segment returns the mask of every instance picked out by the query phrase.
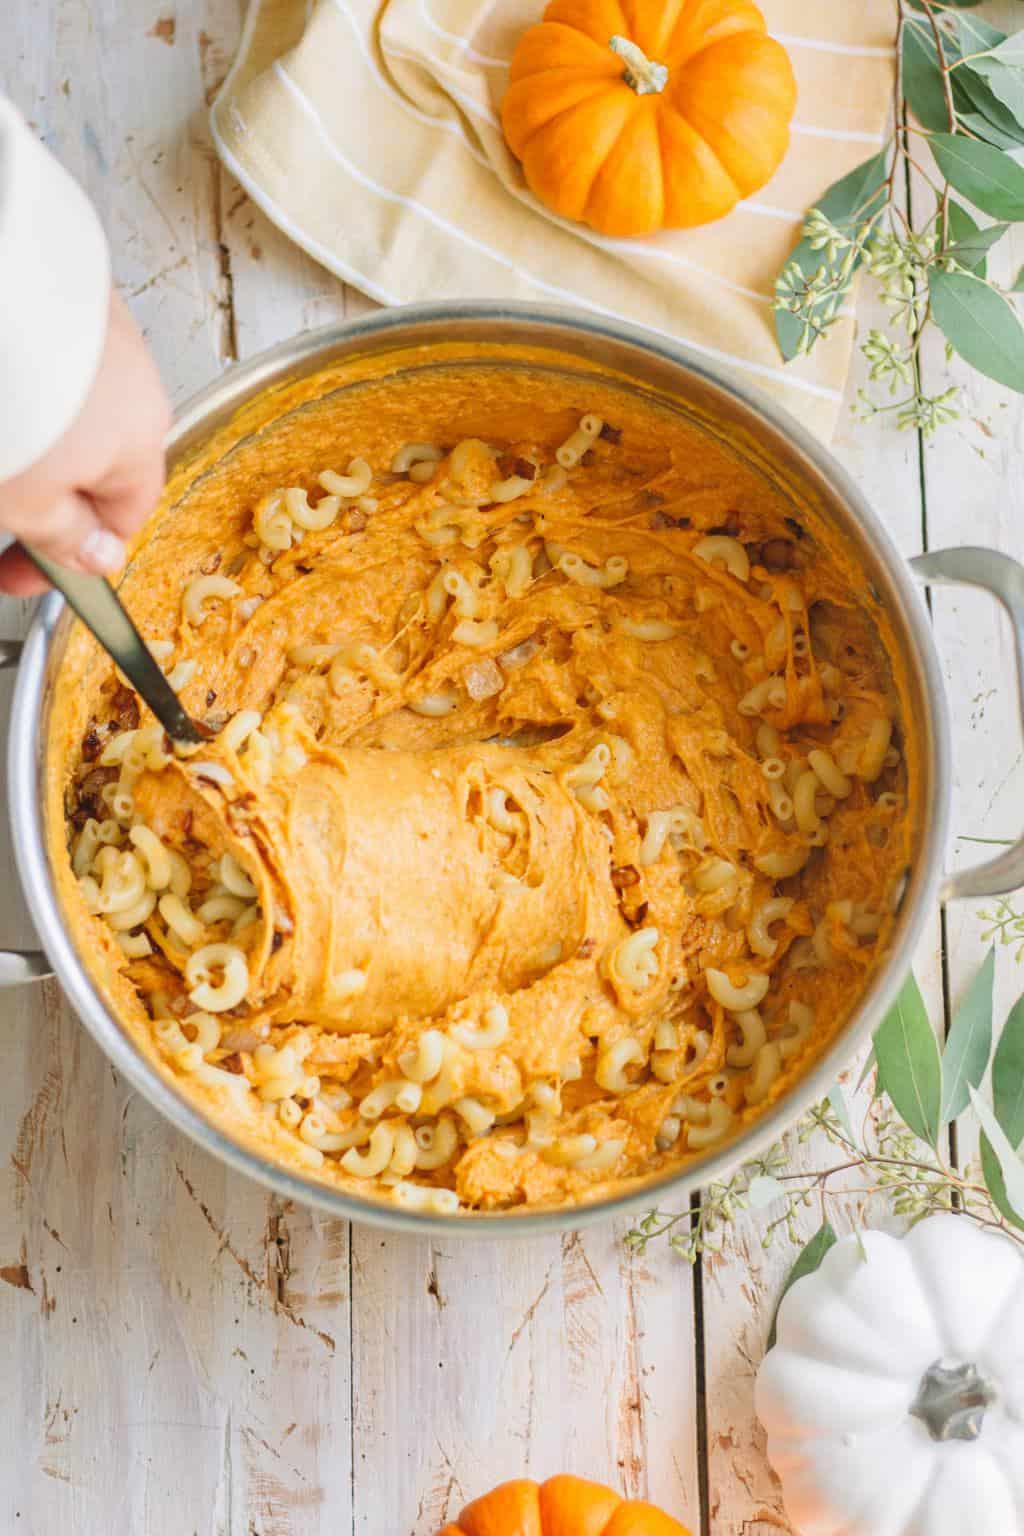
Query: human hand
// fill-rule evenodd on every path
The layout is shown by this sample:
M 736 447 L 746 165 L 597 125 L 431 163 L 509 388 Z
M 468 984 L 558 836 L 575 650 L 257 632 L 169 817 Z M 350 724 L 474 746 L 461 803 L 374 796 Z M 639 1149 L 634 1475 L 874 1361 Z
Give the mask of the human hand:
M 43 457 L 13 478 L 0 482 L 0 529 L 32 544 L 62 565 L 103 575 L 119 570 L 125 559 L 125 539 L 139 527 L 157 502 L 164 483 L 164 438 L 170 423 L 170 409 L 157 371 L 142 337 L 122 300 L 115 292 L 111 299 L 109 327 L 99 369 L 79 416 Z M 46 589 L 47 583 L 21 550 L 13 546 L 0 554 L 0 592 L 24 597 Z

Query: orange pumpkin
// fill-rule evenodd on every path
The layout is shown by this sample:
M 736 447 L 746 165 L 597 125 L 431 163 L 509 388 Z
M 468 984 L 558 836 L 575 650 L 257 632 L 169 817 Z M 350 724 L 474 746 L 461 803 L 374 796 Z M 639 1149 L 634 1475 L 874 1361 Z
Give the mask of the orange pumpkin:
M 562 1474 L 539 1484 L 524 1479 L 503 1483 L 464 1509 L 457 1524 L 446 1526 L 439 1536 L 691 1536 L 681 1524 L 644 1501 L 624 1500 L 603 1485 Z
M 767 35 L 763 15 L 750 0 L 551 0 L 540 23 L 524 33 L 515 52 L 502 113 L 504 134 L 534 194 L 556 213 L 613 236 L 639 236 L 664 227 L 693 226 L 719 218 L 767 182 L 786 153 L 797 90 L 785 49 Z

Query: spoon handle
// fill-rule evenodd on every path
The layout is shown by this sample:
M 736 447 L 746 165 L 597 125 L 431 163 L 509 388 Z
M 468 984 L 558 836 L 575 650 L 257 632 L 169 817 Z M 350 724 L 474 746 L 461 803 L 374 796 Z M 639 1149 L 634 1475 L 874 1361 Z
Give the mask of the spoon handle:
M 141 637 L 114 589 L 104 578 L 62 567 L 31 546 L 23 545 L 26 554 L 57 590 L 61 592 L 68 604 L 113 659 L 174 741 L 200 743 L 204 738 L 184 709 Z

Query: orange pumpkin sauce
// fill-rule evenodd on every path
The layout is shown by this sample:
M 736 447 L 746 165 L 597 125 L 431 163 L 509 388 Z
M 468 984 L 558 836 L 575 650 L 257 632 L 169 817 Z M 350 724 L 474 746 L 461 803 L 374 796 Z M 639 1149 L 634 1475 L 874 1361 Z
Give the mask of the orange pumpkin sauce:
M 90 638 L 75 630 L 61 673 L 51 729 L 50 819 L 68 918 L 108 1000 L 141 1050 L 233 1136 L 328 1183 L 414 1208 L 485 1210 L 589 1201 L 661 1173 L 738 1132 L 797 1077 L 848 1017 L 886 945 L 908 850 L 909 780 L 899 698 L 878 613 L 841 546 L 740 457 L 685 418 L 604 381 L 536 367 L 504 368 L 486 362 L 374 377 L 353 367 L 266 397 L 177 475 L 136 549 L 120 590 L 143 633 L 181 673 L 184 705 L 216 733 L 196 756 L 171 758 Z M 298 487 L 293 509 L 321 506 L 321 471 L 344 475 L 355 458 L 374 471 L 366 493 L 344 496 L 325 527 L 304 531 L 277 492 Z M 244 996 L 220 1008 L 231 987 L 221 948 L 206 965 L 189 959 L 213 944 L 244 956 Z M 590 414 L 605 426 L 562 471 L 555 452 Z M 440 450 L 411 476 L 390 466 L 409 441 Z M 136 827 L 172 852 L 173 880 L 145 850 Z M 233 588 L 198 598 L 192 582 L 213 575 Z M 249 710 L 248 735 L 235 742 L 230 722 Z

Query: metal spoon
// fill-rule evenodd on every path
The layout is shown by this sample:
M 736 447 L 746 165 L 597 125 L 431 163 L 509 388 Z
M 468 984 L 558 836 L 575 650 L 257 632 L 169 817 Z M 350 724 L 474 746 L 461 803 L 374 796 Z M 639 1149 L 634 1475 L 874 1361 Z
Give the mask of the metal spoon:
M 206 737 L 186 712 L 142 639 L 112 586 L 102 577 L 74 571 L 61 566 L 30 546 L 23 545 L 26 554 L 64 598 L 116 663 L 174 741 L 200 744 Z

